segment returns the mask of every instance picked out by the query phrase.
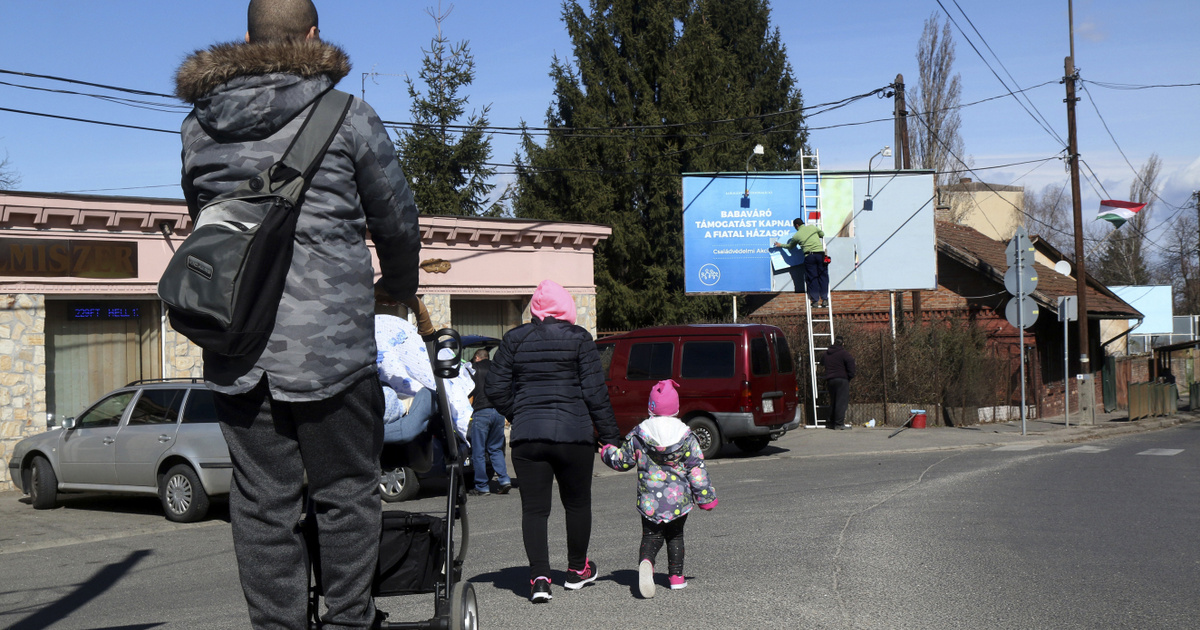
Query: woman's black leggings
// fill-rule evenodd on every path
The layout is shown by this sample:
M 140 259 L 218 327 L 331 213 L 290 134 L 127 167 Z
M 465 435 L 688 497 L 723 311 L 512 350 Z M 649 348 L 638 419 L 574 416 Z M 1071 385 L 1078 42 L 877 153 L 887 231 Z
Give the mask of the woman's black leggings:
M 683 569 L 685 552 L 684 531 L 687 516 L 686 514 L 674 520 L 663 523 L 654 522 L 643 517 L 642 522 L 643 533 L 641 542 L 639 560 L 644 559 L 654 560 L 666 540 L 668 554 L 668 570 L 670 575 L 683 575 Z
M 550 576 L 548 533 L 548 520 L 552 505 L 552 485 L 556 479 L 559 486 L 559 496 L 565 511 L 568 569 L 581 570 L 585 567 L 592 523 L 591 504 L 591 486 L 596 450 L 590 445 L 532 442 L 524 442 L 512 446 L 511 459 L 518 481 L 522 507 L 522 533 L 530 568 L 531 579 Z

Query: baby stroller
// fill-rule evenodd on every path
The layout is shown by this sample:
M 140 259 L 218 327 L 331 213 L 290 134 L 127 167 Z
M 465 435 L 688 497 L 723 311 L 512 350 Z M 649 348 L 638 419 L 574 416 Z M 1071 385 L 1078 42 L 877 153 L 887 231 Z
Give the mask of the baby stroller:
M 462 346 L 460 335 L 453 328 L 434 331 L 424 306 L 417 308 L 418 329 L 426 345 L 433 368 L 441 423 L 430 422 L 430 430 L 442 439 L 420 441 L 415 443 L 431 452 L 411 453 L 414 458 L 430 461 L 433 443 L 442 445 L 447 478 L 447 498 L 445 515 L 388 510 L 383 511 L 378 562 L 372 588 L 374 597 L 434 593 L 434 617 L 425 621 L 411 622 L 388 622 L 385 613 L 377 613 L 378 628 L 389 629 L 475 630 L 478 626 L 477 603 L 473 585 L 462 580 L 462 568 L 468 547 L 469 530 L 462 457 L 456 445 L 454 426 L 444 380 L 456 377 L 461 364 Z M 315 527 L 303 524 L 312 575 L 308 611 L 310 629 L 319 628 L 321 573 Z M 453 356 L 443 360 L 436 359 L 441 348 L 451 348 Z M 455 554 L 455 522 L 460 523 L 461 530 Z M 315 519 L 305 518 L 306 523 L 315 523 Z

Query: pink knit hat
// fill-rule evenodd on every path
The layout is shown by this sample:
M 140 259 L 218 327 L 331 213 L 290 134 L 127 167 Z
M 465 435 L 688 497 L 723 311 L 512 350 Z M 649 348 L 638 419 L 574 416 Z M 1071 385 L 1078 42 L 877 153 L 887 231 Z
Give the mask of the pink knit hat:
M 575 324 L 577 316 L 575 304 L 571 294 L 560 285 L 551 280 L 543 280 L 533 294 L 530 304 L 530 311 L 533 316 L 542 319 L 551 316 L 558 320 Z
M 649 413 L 654 416 L 673 416 L 679 413 L 679 398 L 676 389 L 679 385 L 674 381 L 670 379 L 660 381 L 654 385 L 650 393 L 648 409 Z

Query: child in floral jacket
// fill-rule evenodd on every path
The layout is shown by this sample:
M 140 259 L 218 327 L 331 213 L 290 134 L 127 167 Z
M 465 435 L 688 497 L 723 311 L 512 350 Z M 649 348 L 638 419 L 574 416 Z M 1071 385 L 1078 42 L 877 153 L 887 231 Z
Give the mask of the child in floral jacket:
M 668 552 L 669 585 L 673 589 L 682 589 L 688 585 L 683 574 L 684 552 L 684 524 L 694 504 L 707 511 L 716 507 L 718 500 L 707 473 L 700 445 L 687 426 L 675 416 L 679 412 L 678 384 L 671 380 L 663 380 L 652 388 L 648 408 L 650 417 L 635 428 L 620 447 L 605 445 L 600 452 L 604 463 L 615 470 L 624 471 L 636 466 L 638 470 L 638 510 L 642 518 L 643 533 L 640 547 L 639 588 L 642 597 L 654 597 L 653 561 L 665 542 Z

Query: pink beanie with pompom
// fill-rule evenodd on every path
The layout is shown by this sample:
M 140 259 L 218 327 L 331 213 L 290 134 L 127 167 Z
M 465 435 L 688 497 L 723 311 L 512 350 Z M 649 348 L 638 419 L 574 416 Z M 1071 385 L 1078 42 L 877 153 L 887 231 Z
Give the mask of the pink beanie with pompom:
M 650 394 L 648 408 L 649 413 L 654 416 L 675 416 L 679 411 L 679 398 L 676 389 L 679 385 L 674 381 L 670 379 L 660 381 L 653 386 Z

